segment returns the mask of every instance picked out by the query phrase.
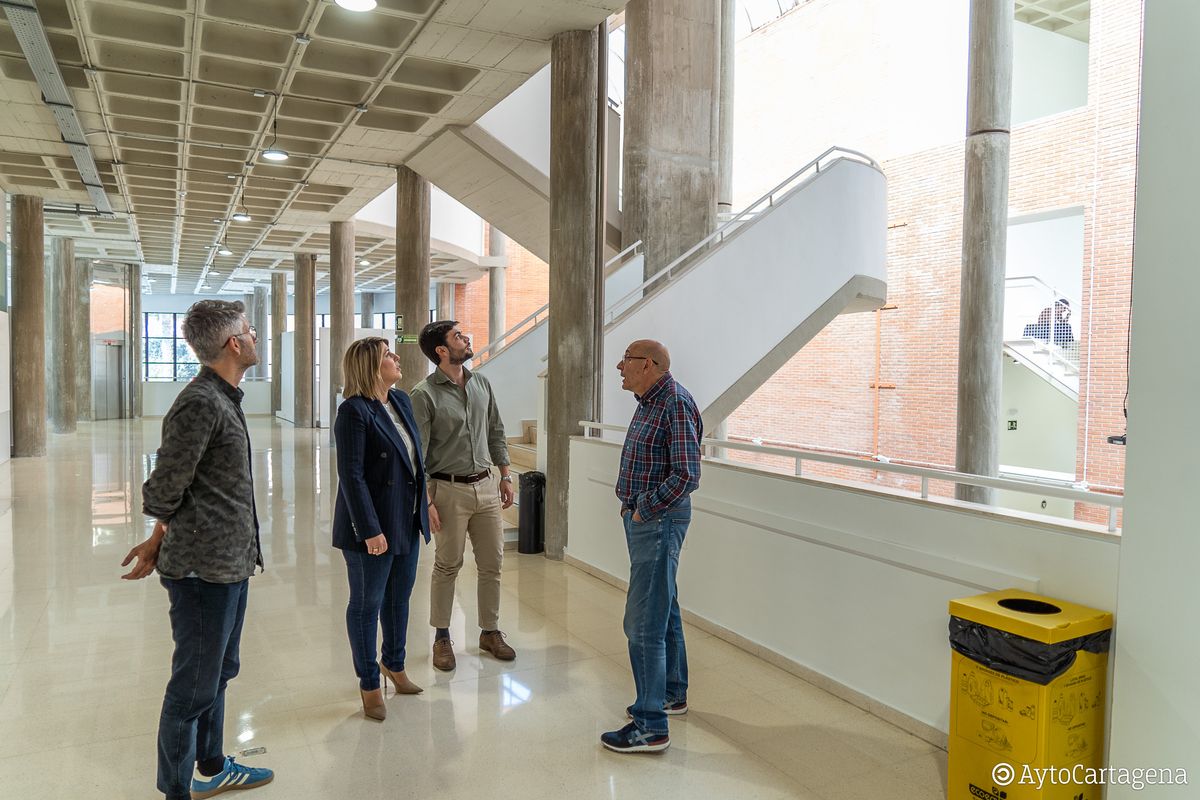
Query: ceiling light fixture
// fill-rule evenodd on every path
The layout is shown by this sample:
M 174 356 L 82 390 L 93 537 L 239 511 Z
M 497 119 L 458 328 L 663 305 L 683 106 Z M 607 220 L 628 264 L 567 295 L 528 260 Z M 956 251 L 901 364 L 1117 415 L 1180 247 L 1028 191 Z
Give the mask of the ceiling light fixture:
M 222 243 L 218 250 L 218 255 L 223 256 L 229 256 L 233 255 L 232 251 L 228 248 L 226 244 Z
M 272 140 L 270 145 L 262 151 L 262 157 L 267 160 L 278 162 L 285 161 L 289 158 L 289 154 L 284 150 L 276 146 L 277 134 L 279 97 L 277 94 L 275 98 L 273 119 L 272 126 Z
M 234 213 L 231 217 L 232 221 L 239 222 L 248 222 L 252 221 L 252 217 L 248 212 L 241 210 Z
M 337 5 L 347 10 L 357 12 L 364 12 L 372 10 L 376 8 L 377 4 L 376 0 L 335 0 Z
M 370 266 L 370 262 L 366 259 L 363 259 L 358 262 L 360 266 L 367 267 L 365 266 Z

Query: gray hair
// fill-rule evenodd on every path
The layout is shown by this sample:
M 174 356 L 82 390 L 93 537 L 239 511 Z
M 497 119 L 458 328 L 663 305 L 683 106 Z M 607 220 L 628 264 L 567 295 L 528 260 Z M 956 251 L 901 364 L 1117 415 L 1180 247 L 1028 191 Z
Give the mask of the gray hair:
M 220 359 L 222 351 L 229 338 L 243 333 L 242 324 L 245 307 L 241 301 L 201 300 L 192 305 L 188 310 L 181 326 L 184 337 L 202 364 L 211 365 Z

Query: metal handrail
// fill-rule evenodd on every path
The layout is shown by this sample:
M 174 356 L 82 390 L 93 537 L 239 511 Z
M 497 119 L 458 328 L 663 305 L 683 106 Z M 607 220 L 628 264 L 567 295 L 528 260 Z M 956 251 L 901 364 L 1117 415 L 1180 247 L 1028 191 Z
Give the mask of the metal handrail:
M 549 311 L 549 302 L 513 326 L 483 348 L 475 352 L 474 358 L 476 362 L 480 363 L 495 356 L 495 354 L 509 345 L 514 344 L 535 328 L 541 322 L 537 322 L 527 330 L 516 336 L 516 331 L 545 313 Z M 621 251 L 608 261 L 605 266 L 604 273 L 605 278 L 609 277 L 623 266 L 631 257 L 641 254 L 643 247 L 643 242 L 638 240 Z M 481 358 L 487 353 L 487 359 Z
M 774 207 L 777 195 L 790 193 L 821 172 L 821 162 L 834 152 L 839 154 L 835 162 L 847 159 L 860 160 L 880 171 L 880 165 L 871 157 L 858 151 L 836 145 L 829 148 L 720 226 L 712 233 L 697 243 L 609 307 L 605 324 L 611 324 L 616 318 L 615 309 L 622 308 L 622 315 L 646 295 L 646 289 L 661 280 L 664 276 L 669 280 L 674 277 L 675 269 L 712 243 L 722 243 L 726 236 L 738 229 L 746 218 L 756 216 L 764 202 L 767 208 Z M 626 301 L 635 301 L 626 307 Z M 813 175 L 805 177 L 811 171 Z
M 1040 284 L 1044 287 L 1057 298 L 1062 298 L 1073 304 L 1073 308 L 1078 308 L 1079 304 L 1078 300 L 1060 291 L 1040 277 L 1033 275 L 1021 275 L 1019 276 L 1010 276 L 1005 279 L 1006 284 L 1013 283 L 1017 281 L 1032 281 Z
M 1116 532 L 1117 510 L 1123 507 L 1123 496 L 1107 494 L 1051 485 L 1034 481 L 1011 478 L 996 478 L 944 470 L 903 465 L 872 459 L 858 459 L 810 451 L 748 444 L 734 441 L 705 438 L 700 444 L 706 448 L 719 448 L 792 458 L 795 463 L 795 476 L 802 476 L 802 462 L 810 461 L 912 476 L 921 478 L 921 499 L 929 499 L 929 480 L 935 480 L 1029 493 L 1108 507 L 1108 532 Z M 587 436 L 602 431 L 626 433 L 626 426 L 588 421 L 579 421 Z

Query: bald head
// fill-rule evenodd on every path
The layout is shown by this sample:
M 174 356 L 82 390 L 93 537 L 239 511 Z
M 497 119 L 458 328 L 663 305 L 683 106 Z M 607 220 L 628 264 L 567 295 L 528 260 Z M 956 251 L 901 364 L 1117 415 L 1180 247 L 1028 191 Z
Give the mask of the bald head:
M 670 370 L 670 355 L 665 345 L 655 340 L 637 340 L 629 345 L 627 352 L 632 355 L 640 355 L 649 357 L 652 362 L 651 366 L 656 368 L 659 373 Z
M 657 382 L 670 367 L 670 357 L 667 348 L 660 342 L 653 340 L 637 340 L 628 345 L 622 358 L 617 367 L 623 377 L 622 388 L 638 395 L 643 394 Z

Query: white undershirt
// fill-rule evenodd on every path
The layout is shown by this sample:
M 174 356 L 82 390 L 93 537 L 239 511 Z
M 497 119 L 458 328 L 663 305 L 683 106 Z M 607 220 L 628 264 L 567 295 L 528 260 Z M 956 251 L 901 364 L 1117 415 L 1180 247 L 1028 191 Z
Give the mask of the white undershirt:
M 410 464 L 416 469 L 416 460 L 415 445 L 403 422 L 390 402 L 385 402 L 384 405 L 402 440 L 406 449 Z

